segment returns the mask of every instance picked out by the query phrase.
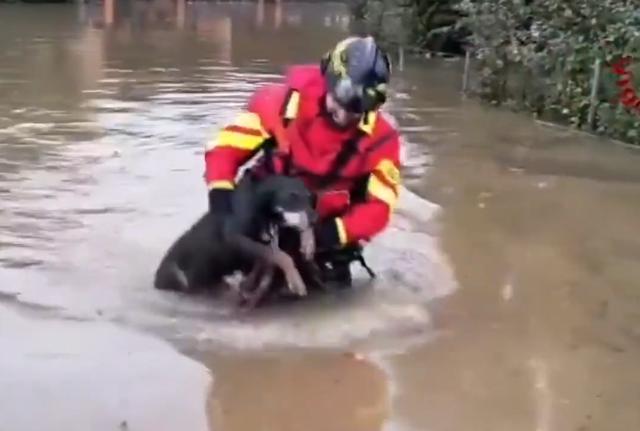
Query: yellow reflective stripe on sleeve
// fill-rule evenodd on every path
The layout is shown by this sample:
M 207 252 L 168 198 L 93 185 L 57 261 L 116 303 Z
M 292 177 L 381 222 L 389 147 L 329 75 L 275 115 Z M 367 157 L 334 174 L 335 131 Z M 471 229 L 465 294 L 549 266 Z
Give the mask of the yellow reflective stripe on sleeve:
M 258 148 L 261 143 L 265 140 L 265 137 L 260 136 L 248 135 L 240 132 L 227 130 L 224 130 L 219 133 L 215 146 L 220 147 L 229 147 L 252 151 Z
M 390 184 L 394 186 L 398 186 L 401 180 L 399 168 L 389 159 L 382 159 L 375 168 L 374 171 L 379 172 L 386 181 Z
M 235 186 L 233 182 L 225 180 L 217 180 L 208 183 L 208 188 L 209 190 L 216 189 L 220 189 L 233 190 Z
M 339 240 L 341 245 L 345 245 L 346 244 L 348 239 L 344 222 L 341 218 L 337 217 L 335 220 L 338 233 Z
M 269 136 L 267 132 L 263 128 L 259 115 L 255 113 L 251 112 L 243 112 L 239 113 L 232 124 L 242 127 L 255 130 L 260 132 L 265 137 Z
M 373 196 L 381 200 L 386 203 L 393 209 L 397 203 L 398 197 L 395 190 L 390 186 L 386 184 L 381 180 L 374 174 L 369 176 L 368 187 L 368 192 Z
M 270 136 L 262 126 L 260 118 L 257 114 L 250 112 L 242 112 L 236 116 L 233 122 L 220 131 L 215 138 L 206 142 L 205 149 L 205 153 L 216 147 L 229 147 L 252 151 L 256 149 L 264 140 Z
M 294 119 L 297 115 L 299 107 L 300 99 L 300 95 L 298 91 L 293 91 L 290 96 L 285 108 L 284 115 L 284 119 Z

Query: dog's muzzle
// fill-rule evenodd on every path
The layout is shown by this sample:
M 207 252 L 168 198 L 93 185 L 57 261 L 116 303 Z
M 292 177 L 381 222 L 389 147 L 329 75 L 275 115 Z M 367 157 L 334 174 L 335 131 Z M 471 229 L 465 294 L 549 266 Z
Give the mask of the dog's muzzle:
M 300 233 L 300 251 L 303 257 L 307 260 L 312 260 L 315 254 L 315 238 L 312 227 L 312 221 L 306 211 L 291 211 L 281 210 L 280 214 L 282 218 L 282 226 L 294 229 Z
M 308 215 L 303 211 L 298 212 L 286 211 L 282 211 L 281 215 L 283 219 L 283 226 L 294 228 L 299 231 L 304 231 L 310 228 L 310 221 Z

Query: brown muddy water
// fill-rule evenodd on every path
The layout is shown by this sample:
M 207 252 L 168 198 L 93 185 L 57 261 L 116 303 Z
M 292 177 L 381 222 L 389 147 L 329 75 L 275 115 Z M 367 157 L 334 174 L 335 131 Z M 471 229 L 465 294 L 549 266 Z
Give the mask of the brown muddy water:
M 394 77 L 394 95 L 386 110 L 397 119 L 406 140 L 402 202 L 390 228 L 365 252 L 380 276 L 375 283 L 339 295 L 274 307 L 240 318 L 222 303 L 153 291 L 151 284 L 154 267 L 170 242 L 206 209 L 202 153 L 204 144 L 259 84 L 278 78 L 285 63 L 312 61 L 349 31 L 345 6 L 328 3 L 226 3 L 106 0 L 98 4 L 54 5 L 0 5 L 0 400 L 0 431 L 45 430 L 116 430 L 529 431 L 640 430 L 640 153 L 514 115 L 487 109 L 460 97 L 460 62 L 412 61 Z

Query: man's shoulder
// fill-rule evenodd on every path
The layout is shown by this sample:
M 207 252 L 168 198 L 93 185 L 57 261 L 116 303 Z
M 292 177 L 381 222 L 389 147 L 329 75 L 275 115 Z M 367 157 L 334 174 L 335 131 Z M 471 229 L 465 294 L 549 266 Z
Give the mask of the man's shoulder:
M 369 159 L 374 165 L 383 159 L 389 159 L 396 163 L 400 163 L 401 153 L 401 137 L 395 119 L 388 114 L 378 110 L 376 122 L 370 142 L 369 152 Z
M 259 100 L 277 98 L 277 97 L 284 98 L 290 89 L 304 90 L 308 86 L 322 80 L 322 75 L 319 66 L 312 64 L 296 64 L 288 67 L 280 81 L 263 84 L 254 91 L 253 99 Z
M 249 99 L 248 104 L 250 110 L 258 110 L 267 108 L 270 109 L 284 102 L 287 92 L 287 85 L 284 83 L 270 83 L 266 84 L 263 84 L 255 90 Z
M 286 85 L 282 83 L 270 83 L 264 84 L 257 88 L 249 99 L 247 106 L 248 111 L 258 115 L 264 128 L 269 129 L 279 121 L 279 117 L 282 107 L 285 102 L 287 96 L 288 90 Z
M 277 82 L 263 84 L 256 89 L 248 101 L 248 109 L 257 114 L 267 123 L 274 121 L 281 112 L 283 107 L 291 93 L 291 90 L 296 89 L 308 96 L 315 94 L 311 89 L 316 88 L 322 79 L 319 66 L 302 64 L 289 67 L 283 79 Z
M 397 120 L 389 113 L 385 111 L 379 110 L 377 114 L 377 122 L 375 132 L 387 135 L 399 136 L 399 128 Z
M 301 90 L 310 85 L 318 84 L 324 79 L 319 65 L 315 64 L 297 64 L 289 67 L 288 68 L 285 75 L 285 81 L 288 86 Z
M 399 147 L 400 143 L 400 134 L 397 122 L 391 115 L 380 110 L 377 115 L 376 124 L 374 130 L 374 140 L 382 140 L 381 147 Z

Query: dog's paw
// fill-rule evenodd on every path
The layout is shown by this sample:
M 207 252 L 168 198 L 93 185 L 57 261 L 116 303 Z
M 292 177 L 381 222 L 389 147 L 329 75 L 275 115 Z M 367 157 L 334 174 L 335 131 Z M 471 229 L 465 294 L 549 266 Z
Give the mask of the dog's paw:
M 290 271 L 286 274 L 288 289 L 293 293 L 299 296 L 307 296 L 307 290 L 306 285 L 302 278 L 297 270 L 292 270 L 294 271 Z
M 314 233 L 312 229 L 307 229 L 302 231 L 300 235 L 300 252 L 306 261 L 312 261 L 315 255 L 316 249 L 315 238 Z
M 193 290 L 189 283 L 188 279 L 184 271 L 179 268 L 177 264 L 173 264 L 171 269 L 175 277 L 175 279 L 180 290 L 184 291 L 188 291 Z
M 324 292 L 328 292 L 330 290 L 328 286 L 324 282 L 319 274 L 313 274 L 310 278 L 309 283 L 312 289 L 318 291 Z
M 238 300 L 236 303 L 236 308 L 239 313 L 243 314 L 247 313 L 256 308 L 262 299 L 263 295 L 256 293 L 245 293 Z
M 287 254 L 277 249 L 275 256 L 277 264 L 283 272 L 285 276 L 288 289 L 293 293 L 299 296 L 306 296 L 307 292 L 306 286 L 299 271 L 298 271 L 292 258 Z
M 186 275 L 175 263 L 170 263 L 157 271 L 155 280 L 154 281 L 154 287 L 159 290 L 179 292 L 188 292 L 192 290 Z

